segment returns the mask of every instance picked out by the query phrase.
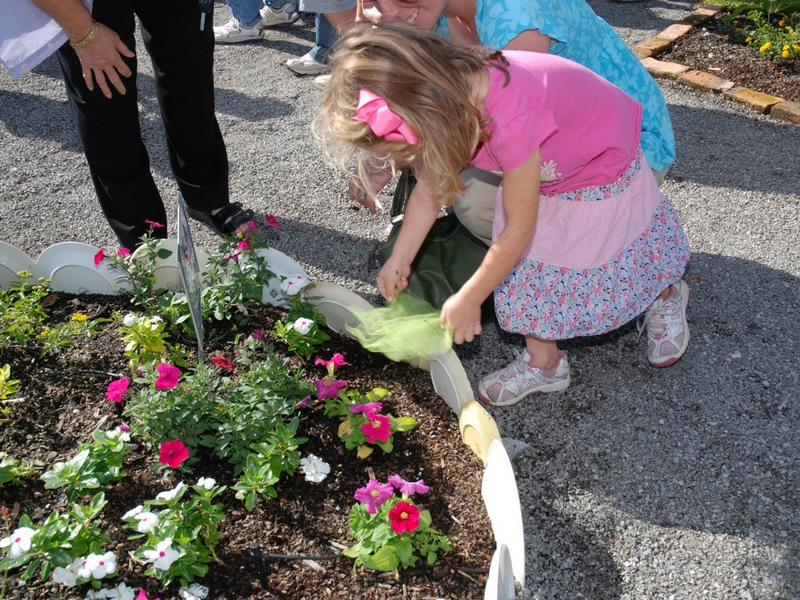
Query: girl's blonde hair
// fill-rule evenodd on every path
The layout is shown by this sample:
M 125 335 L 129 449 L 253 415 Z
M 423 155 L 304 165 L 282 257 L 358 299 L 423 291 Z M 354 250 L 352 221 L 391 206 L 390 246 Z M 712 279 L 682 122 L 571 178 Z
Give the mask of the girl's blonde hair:
M 365 157 L 363 151 L 379 154 L 384 166 L 391 166 L 393 171 L 402 167 L 412 167 L 418 179 L 424 182 L 433 193 L 442 196 L 442 205 L 450 205 L 456 196 L 465 190 L 459 174 L 469 163 L 480 143 L 488 138 L 485 128 L 488 122 L 474 104 L 470 76 L 489 65 L 505 70 L 506 60 L 499 54 L 458 46 L 431 34 L 400 25 L 381 26 L 364 23 L 355 25 L 337 44 L 331 56 L 331 77 L 325 88 L 324 108 L 314 121 L 314 128 L 329 162 L 347 170 L 350 159 L 356 156 L 358 174 L 365 189 L 369 189 L 365 174 L 365 160 L 375 165 L 375 157 Z M 402 118 L 419 138 L 418 144 L 409 147 L 409 152 L 380 154 L 381 147 L 387 140 L 375 135 L 367 123 L 354 120 L 362 88 L 385 99 L 390 109 Z

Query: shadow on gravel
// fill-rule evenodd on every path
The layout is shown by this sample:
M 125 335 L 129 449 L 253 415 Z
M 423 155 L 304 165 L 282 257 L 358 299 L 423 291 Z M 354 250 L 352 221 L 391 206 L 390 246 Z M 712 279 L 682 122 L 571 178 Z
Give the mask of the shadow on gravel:
M 637 344 L 632 324 L 608 335 L 565 343 L 574 379 L 567 392 L 530 398 L 506 409 L 491 409 L 503 435 L 525 441 L 531 446 L 516 462 L 529 551 L 529 587 L 542 597 L 551 597 L 552 574 L 568 566 L 582 575 L 569 584 L 569 597 L 619 597 L 619 576 L 608 572 L 610 561 L 602 548 L 614 538 L 637 539 L 637 531 L 657 526 L 669 542 L 659 550 L 675 556 L 653 556 L 649 547 L 633 548 L 631 554 L 644 565 L 732 551 L 716 564 L 741 578 L 763 577 L 774 581 L 777 590 L 797 583 L 800 570 L 800 424 L 800 278 L 754 262 L 726 256 L 695 253 L 687 273 L 691 294 L 688 315 L 692 338 L 685 357 L 673 367 L 655 370 L 646 363 L 646 339 Z M 481 356 L 493 350 L 477 343 L 464 363 L 468 372 L 481 369 Z

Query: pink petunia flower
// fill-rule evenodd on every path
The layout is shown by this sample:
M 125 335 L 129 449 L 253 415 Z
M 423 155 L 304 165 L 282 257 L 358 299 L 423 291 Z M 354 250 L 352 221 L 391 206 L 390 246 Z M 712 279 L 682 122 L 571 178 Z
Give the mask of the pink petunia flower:
M 391 435 L 389 417 L 372 412 L 365 415 L 369 422 L 361 424 L 361 429 L 367 439 L 367 443 L 384 443 Z
M 370 476 L 370 480 L 367 486 L 358 489 L 354 495 L 355 499 L 366 505 L 366 509 L 369 514 L 375 514 L 380 506 L 393 495 L 393 489 L 391 485 L 379 483 L 374 477 Z
M 174 469 L 178 468 L 183 461 L 189 456 L 189 450 L 179 439 L 174 440 L 162 443 L 159 448 L 159 462 L 166 465 Z
M 296 403 L 295 408 L 300 408 L 311 409 L 312 407 L 309 402 L 311 398 L 310 395 L 300 400 Z
M 280 226 L 275 216 L 269 214 L 265 214 L 265 218 L 266 226 L 271 228 L 280 229 Z
M 318 357 L 315 361 L 315 365 L 322 365 L 326 367 L 329 377 L 333 377 L 334 371 L 337 368 L 343 366 L 351 366 L 351 364 L 345 361 L 344 356 L 340 353 L 335 353 L 330 360 L 326 360 Z
M 100 248 L 95 254 L 93 258 L 94 264 L 97 266 L 99 266 L 101 262 L 105 259 L 105 253 L 104 248 Z
M 414 505 L 404 501 L 399 501 L 388 513 L 392 530 L 397 534 L 401 534 L 405 532 L 412 532 L 417 530 L 419 525 L 419 509 Z
M 212 361 L 217 367 L 234 371 L 234 366 L 230 360 L 222 356 L 216 356 L 211 359 Z
M 410 497 L 416 494 L 427 494 L 430 490 L 429 486 L 425 485 L 423 480 L 421 479 L 415 482 L 408 481 L 397 475 L 391 475 L 388 479 L 389 483 L 399 490 L 404 497 Z
M 338 390 L 346 385 L 346 381 L 342 380 L 336 380 L 325 378 L 327 379 L 315 380 L 313 381 L 317 388 L 317 395 L 318 399 L 333 398 L 338 396 Z
M 237 252 L 227 256 L 222 259 L 227 262 L 233 261 L 237 263 L 238 264 L 241 253 Z
M 126 256 L 130 254 L 131 253 L 130 249 L 123 247 L 118 250 L 117 253 L 118 256 Z
M 148 219 L 145 219 L 145 223 L 149 225 L 151 230 L 156 229 L 164 228 L 164 225 L 160 223 L 152 221 Z
M 127 425 L 123 423 L 121 423 L 118 427 L 118 429 L 122 432 L 130 432 L 131 430 L 130 426 Z
M 248 232 L 253 232 L 258 231 L 258 227 L 255 223 L 255 222 L 251 220 L 247 223 L 245 231 Z
M 355 404 L 349 405 L 349 412 L 353 414 L 360 413 L 367 417 L 368 417 L 370 413 L 374 413 L 380 411 L 382 408 L 382 403 L 378 402 L 368 402 L 370 403 Z
M 265 339 L 265 328 L 261 328 L 251 333 L 251 337 L 256 340 L 259 341 L 264 341 Z
M 160 363 L 156 368 L 159 374 L 159 376 L 155 382 L 155 388 L 161 391 L 174 388 L 178 385 L 178 380 L 180 376 L 180 370 L 176 367 L 172 366 L 167 363 Z
M 250 239 L 244 238 L 237 244 L 236 249 L 239 250 L 247 250 L 251 249 L 251 244 L 249 240 Z
M 112 401 L 117 403 L 121 402 L 129 387 L 129 380 L 124 377 L 123 378 L 115 380 L 109 383 L 106 394 L 106 400 Z

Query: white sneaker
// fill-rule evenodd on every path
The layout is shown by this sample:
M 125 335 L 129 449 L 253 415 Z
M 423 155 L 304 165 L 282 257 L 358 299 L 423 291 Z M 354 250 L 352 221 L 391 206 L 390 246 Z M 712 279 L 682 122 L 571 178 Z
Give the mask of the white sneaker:
M 296 73 L 306 75 L 315 75 L 320 74 L 327 70 L 328 66 L 325 64 L 317 61 L 308 53 L 298 59 L 290 59 L 284 64 L 291 70 Z
M 645 328 L 648 336 L 648 347 L 647 352 L 649 363 L 655 367 L 667 367 L 677 362 L 684 354 L 688 346 L 690 336 L 686 314 L 689 297 L 689 289 L 687 283 L 683 280 L 671 286 L 672 292 L 667 300 L 658 299 L 651 305 L 637 324 L 640 336 Z
M 262 40 L 264 32 L 263 28 L 259 23 L 250 28 L 243 28 L 237 19 L 233 18 L 220 27 L 214 27 L 214 32 L 215 42 L 220 43 L 236 43 Z
M 559 352 L 559 361 L 555 369 L 545 371 L 539 368 L 529 366 L 527 361 L 531 358 L 526 350 L 518 356 L 516 360 L 508 366 L 489 375 L 479 382 L 477 389 L 479 399 L 487 405 L 496 406 L 508 406 L 516 403 L 526 396 L 533 393 L 549 393 L 568 389 L 570 382 L 570 367 L 566 356 L 563 352 Z
M 287 1 L 280 8 L 274 9 L 268 6 L 263 6 L 260 12 L 262 18 L 261 27 L 269 27 L 286 24 L 291 24 L 298 20 L 300 15 L 298 11 L 297 6 L 293 1 Z
M 330 74 L 325 74 L 317 76 L 314 80 L 314 83 L 320 88 L 324 89 L 330 80 L 331 76 Z

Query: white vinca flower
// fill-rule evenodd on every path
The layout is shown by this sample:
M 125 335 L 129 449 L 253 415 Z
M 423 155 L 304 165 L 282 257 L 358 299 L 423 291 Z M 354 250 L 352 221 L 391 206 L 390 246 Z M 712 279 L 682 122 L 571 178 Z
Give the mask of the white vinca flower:
M 136 515 L 135 518 L 139 521 L 137 525 L 137 530 L 141 533 L 150 533 L 154 532 L 159 519 L 157 514 L 150 512 L 143 512 Z
M 82 556 L 74 560 L 68 567 L 55 567 L 52 574 L 53 581 L 60 584 L 70 587 L 74 587 L 76 585 L 79 571 L 81 568 L 85 559 Z
M 0 548 L 9 548 L 8 553 L 8 557 L 12 559 L 16 558 L 31 549 L 31 539 L 37 530 L 27 527 L 16 528 L 10 536 L 0 540 Z
M 301 317 L 294 322 L 293 327 L 296 331 L 302 335 L 307 335 L 314 323 L 314 321 L 310 319 Z
M 106 598 L 120 600 L 134 600 L 135 596 L 134 589 L 123 582 L 121 582 L 114 587 L 107 590 Z
M 288 295 L 296 295 L 306 287 L 309 285 L 310 281 L 303 275 L 291 275 L 282 281 L 280 285 L 281 289 Z
M 122 517 L 122 520 L 126 520 L 134 517 L 143 512 L 144 508 L 141 504 L 125 513 Z
M 158 543 L 155 550 L 148 550 L 144 551 L 145 557 L 154 564 L 156 568 L 166 571 L 171 567 L 172 563 L 176 561 L 180 556 L 179 552 L 171 548 L 172 538 L 168 538 Z
M 130 442 L 130 437 L 129 433 L 123 431 L 117 427 L 106 432 L 106 436 L 110 439 L 115 439 L 119 438 L 122 442 Z
M 173 500 L 186 486 L 182 481 L 176 487 L 171 490 L 167 491 L 160 492 L 156 497 L 158 499 L 169 501 Z
M 305 475 L 305 479 L 310 482 L 319 483 L 325 479 L 330 472 L 330 465 L 315 455 L 310 454 L 305 458 L 301 458 L 301 469 Z
M 131 327 L 137 323 L 138 323 L 139 319 L 137 316 L 131 313 L 127 313 L 123 319 L 123 324 L 127 327 Z
M 197 482 L 197 486 L 205 488 L 207 490 L 211 490 L 216 484 L 216 480 L 212 478 L 201 477 Z
M 112 552 L 107 552 L 104 554 L 89 554 L 85 559 L 79 571 L 79 576 L 85 578 L 101 579 L 116 572 L 116 555 Z
M 197 583 L 193 583 L 188 588 L 182 587 L 179 591 L 179 597 L 184 600 L 203 600 L 208 596 L 209 590 L 207 587 Z

